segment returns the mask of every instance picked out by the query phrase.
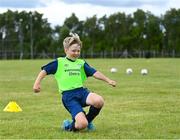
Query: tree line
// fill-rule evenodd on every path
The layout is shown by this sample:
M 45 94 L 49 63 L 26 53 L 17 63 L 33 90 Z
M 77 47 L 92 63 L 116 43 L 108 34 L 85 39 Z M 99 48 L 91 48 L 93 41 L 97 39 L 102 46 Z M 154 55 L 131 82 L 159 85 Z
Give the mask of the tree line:
M 166 11 L 164 15 L 158 16 L 153 15 L 151 12 L 138 9 L 133 14 L 126 14 L 122 12 L 118 12 L 108 16 L 105 15 L 99 18 L 95 15 L 83 21 L 79 20 L 77 16 L 73 13 L 70 17 L 66 18 L 63 24 L 52 27 L 46 18 L 43 18 L 43 14 L 39 13 L 36 11 L 31 12 L 23 11 L 21 12 L 8 10 L 7 12 L 0 14 L 0 59 L 17 58 L 32 58 L 30 59 L 49 56 L 56 57 L 63 54 L 63 48 L 62 43 L 64 38 L 69 35 L 69 32 L 78 33 L 83 42 L 82 56 L 87 57 L 149 57 L 154 56 L 161 57 L 165 57 L 169 54 L 174 57 L 180 57 L 180 9 L 173 9 Z

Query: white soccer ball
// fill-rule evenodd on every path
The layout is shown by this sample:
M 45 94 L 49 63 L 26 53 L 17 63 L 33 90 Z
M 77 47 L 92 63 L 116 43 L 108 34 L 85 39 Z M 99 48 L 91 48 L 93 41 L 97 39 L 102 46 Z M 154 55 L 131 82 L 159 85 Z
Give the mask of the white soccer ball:
M 147 75 L 148 74 L 148 70 L 146 69 L 141 69 L 141 74 L 143 75 Z
M 112 73 L 116 73 L 117 71 L 117 69 L 115 68 L 111 68 L 110 71 Z
M 131 75 L 133 72 L 134 71 L 130 68 L 127 68 L 126 70 L 126 74 Z

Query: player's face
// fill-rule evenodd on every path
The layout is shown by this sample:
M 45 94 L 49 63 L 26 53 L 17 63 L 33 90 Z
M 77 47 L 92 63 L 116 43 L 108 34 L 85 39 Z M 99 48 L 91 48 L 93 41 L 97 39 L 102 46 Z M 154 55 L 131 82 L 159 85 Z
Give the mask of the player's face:
M 73 60 L 76 60 L 80 55 L 81 48 L 80 45 L 76 44 L 72 44 L 69 48 L 65 49 L 65 52 L 67 57 Z

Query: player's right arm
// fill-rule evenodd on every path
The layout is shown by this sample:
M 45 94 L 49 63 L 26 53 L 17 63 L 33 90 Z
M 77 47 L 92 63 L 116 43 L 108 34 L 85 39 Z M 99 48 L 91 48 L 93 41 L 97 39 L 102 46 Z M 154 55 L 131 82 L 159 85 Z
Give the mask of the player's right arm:
M 45 70 L 41 70 L 36 79 L 33 87 L 33 91 L 36 93 L 40 92 L 41 88 L 41 84 L 40 86 L 42 80 L 47 74 Z
M 40 92 L 41 88 L 41 82 L 46 75 L 55 74 L 56 73 L 58 62 L 57 64 L 57 59 L 51 62 L 46 65 L 45 64 L 42 68 L 41 66 L 41 70 L 36 79 L 33 87 L 33 90 L 35 93 Z

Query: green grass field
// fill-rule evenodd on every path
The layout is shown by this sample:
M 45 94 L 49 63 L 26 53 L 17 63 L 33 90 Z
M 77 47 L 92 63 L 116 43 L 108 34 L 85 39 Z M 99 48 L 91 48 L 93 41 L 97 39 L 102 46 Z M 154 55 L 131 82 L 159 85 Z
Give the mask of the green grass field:
M 167 138 L 176 139 L 180 138 L 180 59 L 87 59 L 86 61 L 91 65 L 109 77 L 117 81 L 117 87 L 115 88 L 111 87 L 105 83 L 92 78 L 89 78 L 85 84 L 90 90 L 99 94 L 105 99 L 105 105 L 99 116 L 95 119 L 94 123 L 96 127 L 96 131 L 91 132 L 83 131 L 75 133 L 69 132 L 65 132 L 60 129 L 60 125 L 64 119 L 71 118 L 68 112 L 64 108 L 61 101 L 61 94 L 58 93 L 56 82 L 52 76 L 46 77 L 42 83 L 42 90 L 40 94 L 33 94 L 32 89 L 33 83 L 39 71 L 41 66 L 51 61 L 52 60 L 42 60 L 4 61 L 0 60 L 0 139 L 9 139 L 13 138 L 18 139 L 95 139 L 121 139 L 119 138 L 128 139 L 163 139 Z M 23 110 L 22 112 L 15 113 L 3 112 L 3 110 L 9 101 L 16 101 Z M 149 70 L 149 74 L 145 76 L 140 75 L 140 68 L 146 68 Z M 133 69 L 133 75 L 126 75 L 125 70 L 129 67 Z M 111 67 L 115 67 L 118 69 L 118 73 L 110 73 L 109 71 Z

